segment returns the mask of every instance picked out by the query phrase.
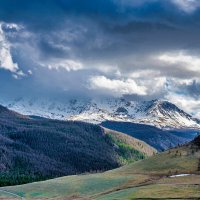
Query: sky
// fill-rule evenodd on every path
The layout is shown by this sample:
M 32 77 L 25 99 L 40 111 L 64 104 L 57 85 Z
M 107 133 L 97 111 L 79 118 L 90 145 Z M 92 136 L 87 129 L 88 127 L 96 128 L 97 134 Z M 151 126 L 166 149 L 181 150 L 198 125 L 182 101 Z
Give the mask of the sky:
M 200 16 L 200 0 L 194 0 L 68 0 L 0 0 L 0 88 L 1 98 L 17 98 L 22 96 L 51 97 L 61 99 L 74 98 L 119 97 L 127 97 L 133 100 L 142 100 L 163 99 L 171 101 L 188 112 L 200 118 Z

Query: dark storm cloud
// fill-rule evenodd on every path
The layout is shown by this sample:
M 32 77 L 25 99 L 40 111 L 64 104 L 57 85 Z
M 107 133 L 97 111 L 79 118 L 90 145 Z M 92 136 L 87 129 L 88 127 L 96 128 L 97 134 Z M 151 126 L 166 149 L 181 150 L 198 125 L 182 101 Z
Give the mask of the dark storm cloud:
M 199 29 L 194 32 L 191 29 L 191 22 L 195 14 L 196 24 L 198 21 L 198 12 L 190 16 L 180 12 L 177 8 L 167 1 L 157 1 L 153 0 L 147 1 L 122 1 L 106 0 L 108 1 L 99 0 L 95 1 L 89 0 L 84 1 L 80 0 L 38 0 L 32 1 L 18 0 L 2 0 L 0 8 L 0 18 L 5 21 L 12 22 L 21 23 L 25 25 L 29 31 L 37 35 L 38 48 L 45 57 L 51 56 L 60 57 L 70 57 L 69 51 L 62 47 L 69 47 L 74 57 L 84 60 L 88 58 L 100 60 L 107 62 L 115 57 L 139 52 L 145 54 L 155 51 L 167 50 L 171 48 L 186 48 L 195 45 L 199 42 Z M 67 40 L 70 33 L 77 37 Z
M 7 23 L 15 23 L 23 27 L 19 30 L 10 29 L 3 27 L 7 40 L 12 44 L 11 52 L 14 60 L 26 75 L 28 70 L 32 70 L 33 74 L 17 80 L 7 80 L 3 77 L 0 83 L 6 82 L 3 90 L 13 91 L 12 86 L 20 88 L 22 95 L 27 92 L 32 93 L 43 92 L 47 95 L 53 95 L 58 92 L 66 96 L 78 94 L 82 96 L 89 94 L 88 90 L 86 86 L 91 76 L 104 76 L 116 83 L 119 79 L 122 84 L 127 84 L 127 78 L 136 80 L 137 84 L 150 88 L 154 85 L 157 80 L 149 82 L 155 78 L 166 79 L 174 78 L 183 79 L 194 79 L 200 72 L 188 68 L 188 63 L 166 63 L 158 59 L 159 55 L 165 54 L 169 52 L 186 51 L 191 56 L 200 54 L 200 14 L 199 7 L 188 7 L 187 13 L 187 4 L 183 5 L 185 1 L 163 0 L 89 0 L 0 0 L 0 21 Z M 167 92 L 161 84 L 160 91 L 148 94 L 145 98 L 152 98 L 164 97 Z M 186 94 L 194 96 L 199 91 L 194 89 L 187 89 L 194 92 L 189 92 Z M 151 70 L 151 77 L 146 72 L 139 72 Z M 65 67 L 67 59 L 67 64 L 72 64 L 72 70 L 69 66 Z M 134 94 L 133 97 L 142 98 Z M 98 89 L 93 93 L 98 94 Z M 6 72 L 6 77 L 10 75 Z M 117 73 L 121 75 L 118 78 Z M 75 83 L 74 80 L 80 80 Z

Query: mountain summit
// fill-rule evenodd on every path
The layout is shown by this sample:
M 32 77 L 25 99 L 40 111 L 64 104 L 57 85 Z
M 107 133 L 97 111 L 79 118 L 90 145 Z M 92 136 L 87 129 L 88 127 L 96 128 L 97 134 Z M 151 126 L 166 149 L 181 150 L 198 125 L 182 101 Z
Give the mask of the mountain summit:
M 199 121 L 179 108 L 175 105 L 167 101 L 160 100 L 144 101 L 129 101 L 125 99 L 116 99 L 90 100 L 77 100 L 75 99 L 66 101 L 61 103 L 56 101 L 46 100 L 31 99 L 27 100 L 22 98 L 12 101 L 0 102 L 5 106 L 11 109 L 27 115 L 34 115 L 53 119 L 57 119 L 79 121 L 83 121 L 92 123 L 99 124 L 104 121 L 123 121 L 151 125 L 155 126 L 159 128 L 172 129 L 185 129 L 183 128 L 199 129 L 200 125 Z

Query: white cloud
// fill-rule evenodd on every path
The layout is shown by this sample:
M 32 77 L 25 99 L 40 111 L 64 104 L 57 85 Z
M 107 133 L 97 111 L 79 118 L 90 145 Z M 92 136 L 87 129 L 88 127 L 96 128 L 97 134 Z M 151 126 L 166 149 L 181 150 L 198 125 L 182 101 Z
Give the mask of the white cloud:
M 1 23 L 3 27 L 4 25 L 4 29 L 5 28 L 8 30 L 12 30 L 19 31 L 24 28 L 22 25 L 20 25 L 13 23 Z
M 28 74 L 32 75 L 33 74 L 32 70 L 28 70 Z
M 165 92 L 166 88 L 167 78 L 165 77 L 161 77 L 151 78 L 153 77 L 149 78 L 151 77 L 148 78 L 143 81 L 143 85 L 147 88 L 148 88 L 148 95 L 153 95 L 157 93 L 164 92 Z
M 107 74 L 112 73 L 118 73 L 117 68 L 118 70 L 118 66 L 116 65 L 102 64 L 95 64 L 95 68 L 99 71 Z M 94 64 L 90 64 L 90 68 L 93 68 L 94 66 Z
M 2 29 L 2 24 L 0 24 L 0 68 L 2 68 L 8 70 L 12 72 L 17 72 L 19 69 L 17 63 L 14 63 L 12 59 L 12 57 L 10 51 L 10 46 L 5 37 L 4 33 Z
M 21 76 L 25 76 L 25 75 L 22 70 L 19 69 L 18 64 L 14 62 L 11 53 L 11 46 L 9 42 L 7 40 L 5 36 L 4 32 L 2 28 L 2 26 L 4 26 L 9 29 L 13 29 L 19 30 L 19 29 L 18 25 L 14 24 L 12 24 L 0 23 L 0 68 L 7 70 L 15 74 L 12 75 L 14 76 L 12 77 L 17 78 Z
M 66 59 L 67 60 L 60 59 L 62 60 L 57 59 L 55 60 L 50 61 L 50 64 L 48 64 L 48 68 L 50 69 L 54 69 L 58 70 L 60 69 L 64 69 L 68 71 L 74 71 L 81 70 L 83 67 L 82 63 L 81 63 L 77 61 Z M 43 65 L 45 65 L 44 63 Z
M 169 93 L 166 97 L 166 99 L 170 101 L 171 102 L 175 103 L 177 106 L 181 108 L 188 113 L 189 113 L 195 117 L 200 118 L 200 101 L 198 101 L 193 98 L 189 96 L 183 95 L 185 94 Z
M 171 65 L 175 65 L 183 67 L 189 71 L 198 72 L 200 72 L 200 58 L 187 54 L 182 51 L 178 51 L 180 52 L 172 53 L 167 53 L 163 54 L 158 57 L 159 60 L 166 63 L 167 64 Z
M 133 72 L 129 74 L 129 77 L 134 78 L 144 78 L 144 76 L 146 80 L 147 79 L 150 77 L 158 77 L 160 76 L 160 72 L 156 70 L 146 69 L 144 70 L 138 70 Z
M 147 89 L 143 86 L 138 85 L 133 79 L 122 80 L 110 79 L 104 76 L 93 76 L 95 77 L 91 77 L 89 81 L 89 85 L 90 89 L 97 90 L 103 90 L 112 94 L 119 96 L 127 94 L 146 95 L 147 93 Z
M 174 3 L 176 5 L 182 10 L 187 13 L 191 13 L 193 12 L 200 7 L 200 3 L 199 0 L 171 0 L 173 4 Z

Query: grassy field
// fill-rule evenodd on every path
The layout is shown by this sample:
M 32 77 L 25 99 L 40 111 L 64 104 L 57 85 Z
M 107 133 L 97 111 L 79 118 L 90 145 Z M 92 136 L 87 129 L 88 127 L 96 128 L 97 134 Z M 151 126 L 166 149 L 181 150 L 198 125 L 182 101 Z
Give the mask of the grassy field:
M 77 199 L 90 200 L 121 200 L 144 199 L 152 198 L 153 199 L 179 199 L 183 198 L 188 199 L 196 199 L 200 198 L 200 173 L 199 169 L 200 155 L 200 151 L 197 146 L 189 144 L 188 145 L 173 149 L 144 160 L 136 162 L 120 168 L 102 173 L 94 174 L 88 174 L 76 176 L 71 176 L 54 179 L 47 181 L 12 187 L 2 188 L 7 190 L 29 199 L 73 200 Z M 170 176 L 176 174 L 193 174 L 190 176 L 170 178 Z

